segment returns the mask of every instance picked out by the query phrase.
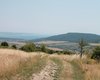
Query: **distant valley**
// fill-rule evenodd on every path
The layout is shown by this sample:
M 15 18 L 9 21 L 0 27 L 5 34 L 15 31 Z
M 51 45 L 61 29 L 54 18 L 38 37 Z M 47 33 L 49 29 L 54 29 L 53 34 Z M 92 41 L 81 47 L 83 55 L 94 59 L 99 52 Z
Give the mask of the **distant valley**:
M 65 50 L 71 50 L 76 51 L 74 50 L 78 51 L 79 48 L 78 43 L 80 39 L 83 39 L 89 43 L 90 44 L 86 47 L 91 48 L 93 46 L 100 45 L 99 42 L 100 44 L 100 35 L 93 34 L 83 33 L 69 33 L 65 34 L 57 35 L 45 38 L 37 39 L 33 41 L 37 41 L 35 42 L 39 45 L 44 44 L 48 47 L 60 49 Z
M 26 43 L 27 42 L 31 42 L 29 41 L 36 43 L 34 44 L 39 45 L 44 44 L 49 48 L 60 50 L 78 50 L 78 46 L 77 42 L 81 39 L 83 39 L 90 43 L 91 44 L 93 45 L 91 46 L 99 45 L 100 41 L 100 35 L 93 34 L 81 33 L 71 33 L 56 35 L 48 37 L 43 35 L 39 35 L 28 33 L 8 33 L 0 32 L 0 41 L 3 42 L 1 41 L 6 41 L 10 43 L 11 44 L 15 44 L 20 46 Z

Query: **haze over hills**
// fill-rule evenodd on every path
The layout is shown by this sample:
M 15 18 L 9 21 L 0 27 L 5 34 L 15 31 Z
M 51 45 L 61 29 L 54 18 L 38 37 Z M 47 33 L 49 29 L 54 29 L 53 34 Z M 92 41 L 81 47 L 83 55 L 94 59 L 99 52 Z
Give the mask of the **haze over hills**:
M 49 37 L 45 38 L 42 38 L 35 41 L 39 41 L 49 40 L 56 41 L 66 41 L 73 42 L 77 42 L 81 39 L 83 39 L 87 41 L 88 42 L 100 42 L 100 35 L 87 33 L 68 33 L 66 34 L 62 34 Z
M 10 39 L 14 40 L 18 39 L 19 40 L 28 40 L 42 38 L 47 36 L 37 34 L 29 33 L 19 33 L 5 32 L 0 32 L 0 39 L 5 40 L 10 40 Z
M 14 40 L 27 40 L 42 41 L 49 41 L 47 40 L 56 41 L 63 41 L 76 42 L 80 40 L 81 38 L 89 42 L 100 42 L 100 35 L 87 33 L 69 33 L 57 35 L 52 36 L 48 37 L 41 34 L 42 35 L 39 35 L 31 33 L 18 33 L 4 32 L 0 32 L 0 40 L 11 40 L 9 39 Z

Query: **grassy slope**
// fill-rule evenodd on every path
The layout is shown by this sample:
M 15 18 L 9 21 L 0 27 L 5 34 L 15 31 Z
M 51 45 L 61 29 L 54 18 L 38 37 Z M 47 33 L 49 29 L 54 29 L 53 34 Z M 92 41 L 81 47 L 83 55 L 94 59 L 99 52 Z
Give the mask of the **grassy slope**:
M 41 58 L 41 56 L 36 56 L 35 59 L 36 59 L 34 63 L 34 61 L 33 58 L 29 59 L 30 60 L 26 63 L 25 63 L 24 67 L 23 65 L 19 73 L 21 76 L 25 76 L 23 77 L 27 79 L 26 80 L 31 76 L 32 76 L 33 73 L 37 73 L 41 71 L 45 66 L 46 64 L 46 57 Z
M 20 78 L 22 80 L 27 80 L 33 73 L 37 73 L 43 69 L 45 67 L 48 56 L 47 55 L 41 56 L 43 55 L 33 54 L 28 54 L 24 52 L 15 50 L 1 49 L 0 50 L 0 65 L 1 63 L 0 68 L 0 80 L 18 80 Z
M 71 64 L 73 68 L 73 80 L 85 80 L 84 74 L 81 67 L 80 66 L 77 62 L 73 61 L 71 61 Z
M 92 60 L 89 61 L 85 59 L 84 59 L 81 64 L 80 62 L 81 62 L 78 58 L 77 56 L 73 55 L 72 56 L 66 55 L 67 56 L 63 55 L 55 55 L 53 56 L 45 54 L 30 53 L 26 53 L 21 51 L 16 50 L 4 49 L 0 49 L 0 80 L 30 80 L 30 76 L 31 77 L 33 73 L 37 73 L 41 72 L 41 69 L 42 71 L 44 67 L 45 69 L 46 64 L 48 61 L 49 60 L 53 61 L 53 62 L 58 65 L 57 66 L 56 72 L 54 76 L 55 80 L 99 80 L 100 78 L 100 64 L 91 62 Z

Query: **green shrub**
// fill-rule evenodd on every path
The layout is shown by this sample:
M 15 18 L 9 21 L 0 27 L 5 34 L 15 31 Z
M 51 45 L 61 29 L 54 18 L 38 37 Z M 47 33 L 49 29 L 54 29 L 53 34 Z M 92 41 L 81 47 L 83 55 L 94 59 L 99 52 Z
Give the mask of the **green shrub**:
M 96 47 L 95 50 L 94 50 L 92 55 L 91 58 L 96 60 L 100 60 L 100 47 Z
M 63 54 L 65 54 L 69 55 L 74 54 L 73 52 L 69 51 L 63 51 Z
M 17 49 L 17 46 L 16 45 L 12 45 L 11 48 L 16 49 Z
M 42 43 L 40 47 L 42 52 L 46 52 L 46 48 L 44 44 L 43 45 Z
M 41 51 L 41 48 L 37 46 L 36 45 L 35 51 Z
M 27 44 L 21 47 L 20 49 L 27 52 L 34 52 L 36 48 L 36 47 L 34 43 L 27 43 Z
M 57 54 L 59 55 L 64 54 L 60 51 L 58 51 Z
M 1 46 L 5 47 L 8 47 L 10 45 L 6 42 L 2 42 L 1 45 Z
M 55 51 L 48 49 L 47 48 L 47 53 L 50 54 L 56 53 L 55 52 Z

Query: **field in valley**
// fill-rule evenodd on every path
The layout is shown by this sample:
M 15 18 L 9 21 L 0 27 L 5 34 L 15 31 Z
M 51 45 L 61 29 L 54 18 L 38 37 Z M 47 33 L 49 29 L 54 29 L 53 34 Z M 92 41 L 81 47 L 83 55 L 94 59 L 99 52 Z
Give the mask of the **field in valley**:
M 40 52 L 36 52 L 28 53 L 22 51 L 9 49 L 0 49 L 0 80 L 100 80 L 100 63 L 98 63 L 94 60 L 89 59 L 85 54 L 81 60 L 79 56 L 80 55 L 62 55 L 52 54 L 52 55 Z

